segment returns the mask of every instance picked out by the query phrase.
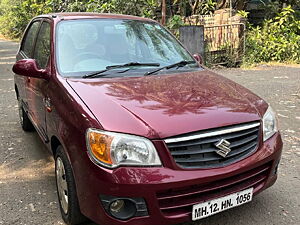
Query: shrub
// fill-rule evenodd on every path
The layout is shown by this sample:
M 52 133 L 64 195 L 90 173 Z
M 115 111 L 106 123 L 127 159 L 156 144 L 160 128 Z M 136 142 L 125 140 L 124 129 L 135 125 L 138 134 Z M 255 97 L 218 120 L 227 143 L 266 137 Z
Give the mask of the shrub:
M 51 8 L 49 4 L 46 4 L 51 1 L 28 0 L 0 0 L 0 33 L 8 37 L 15 38 L 19 38 L 23 32 L 29 21 L 35 16 L 41 14 L 50 12 Z
M 0 0 L 0 33 L 11 38 L 19 38 L 22 34 L 29 21 L 35 16 L 52 12 L 67 12 L 65 11 L 74 12 L 95 12 L 114 13 L 118 13 L 149 17 L 156 20 L 157 11 L 160 7 L 160 0 L 142 0 L 144 1 L 130 0 L 125 1 L 123 0 L 84 0 L 80 1 L 70 0 Z
M 253 64 L 263 62 L 277 61 L 280 62 L 289 62 L 300 63 L 300 21 L 296 18 L 294 10 L 289 6 L 283 9 L 276 17 L 270 20 L 265 21 L 262 27 L 251 28 L 247 33 L 246 46 L 246 52 L 244 60 L 244 64 Z
M 179 15 L 174 15 L 173 17 L 169 19 L 167 26 L 168 28 L 172 30 L 175 29 L 180 29 L 178 28 L 184 25 L 184 23 L 182 17 Z

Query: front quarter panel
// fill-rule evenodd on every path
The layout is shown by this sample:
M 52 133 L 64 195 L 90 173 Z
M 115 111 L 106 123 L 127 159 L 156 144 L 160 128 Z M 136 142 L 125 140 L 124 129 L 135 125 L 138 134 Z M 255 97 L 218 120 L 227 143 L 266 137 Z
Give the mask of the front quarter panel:
M 64 78 L 57 76 L 49 83 L 48 94 L 51 106 L 51 112 L 47 111 L 46 119 L 47 121 L 47 129 L 50 141 L 49 148 L 51 148 L 51 141 L 54 137 L 58 138 L 60 142 L 63 146 L 70 161 L 72 166 L 75 178 L 77 181 L 78 168 L 80 168 L 76 165 L 81 163 L 81 157 L 86 154 L 85 133 L 88 127 L 101 128 L 98 122 L 90 111 L 78 96 L 68 84 Z M 55 152 L 55 149 L 51 150 Z

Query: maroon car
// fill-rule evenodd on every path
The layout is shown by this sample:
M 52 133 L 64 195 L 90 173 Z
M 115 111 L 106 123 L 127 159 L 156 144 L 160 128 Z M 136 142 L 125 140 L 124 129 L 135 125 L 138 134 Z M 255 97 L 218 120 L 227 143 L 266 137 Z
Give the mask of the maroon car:
M 24 34 L 13 70 L 15 74 L 15 89 L 18 101 L 21 126 L 26 131 L 35 129 L 54 157 L 58 196 L 62 216 L 67 224 L 78 224 L 88 219 L 103 225 L 138 225 L 143 224 L 160 225 L 173 224 L 200 219 L 251 201 L 253 196 L 275 183 L 282 147 L 282 143 L 274 112 L 266 102 L 245 88 L 202 67 L 199 62 L 199 57 L 194 57 L 164 28 L 153 20 L 129 16 L 106 14 L 62 13 L 35 17 L 29 24 Z

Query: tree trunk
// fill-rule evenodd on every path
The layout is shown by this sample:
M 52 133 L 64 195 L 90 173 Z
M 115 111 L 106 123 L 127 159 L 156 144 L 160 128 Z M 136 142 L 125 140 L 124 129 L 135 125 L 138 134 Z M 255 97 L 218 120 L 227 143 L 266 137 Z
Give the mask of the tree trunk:
M 162 0 L 162 15 L 161 24 L 164 25 L 166 24 L 166 0 Z
M 191 0 L 189 0 L 189 3 L 192 10 L 192 14 L 193 16 L 196 12 L 197 8 L 199 4 L 199 0 L 195 0 L 195 2 L 194 2 Z

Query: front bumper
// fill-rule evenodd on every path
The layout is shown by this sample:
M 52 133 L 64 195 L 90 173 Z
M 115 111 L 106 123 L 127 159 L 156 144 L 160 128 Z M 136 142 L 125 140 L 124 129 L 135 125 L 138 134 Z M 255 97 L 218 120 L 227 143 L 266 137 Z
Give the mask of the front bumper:
M 254 187 L 254 195 L 274 184 L 277 178 L 277 167 L 281 156 L 282 146 L 282 142 L 279 132 L 271 138 L 260 146 L 260 148 L 252 155 L 240 161 L 225 167 L 211 169 L 191 170 L 176 170 L 167 164 L 162 167 L 145 168 L 131 167 L 122 167 L 112 170 L 101 168 L 89 161 L 80 164 L 85 166 L 85 176 L 77 179 L 77 190 L 82 213 L 94 221 L 102 225 L 107 225 L 111 224 L 118 225 L 131 224 L 129 225 L 151 224 L 160 225 L 175 224 L 191 220 L 192 205 L 211 199 L 216 198 L 246 189 L 250 187 Z M 119 196 L 131 198 L 141 198 L 145 199 L 148 210 L 149 216 L 139 217 L 135 217 L 125 221 L 117 220 L 106 213 L 100 201 L 100 195 Z M 162 147 L 163 141 L 155 141 L 154 143 L 158 149 Z

